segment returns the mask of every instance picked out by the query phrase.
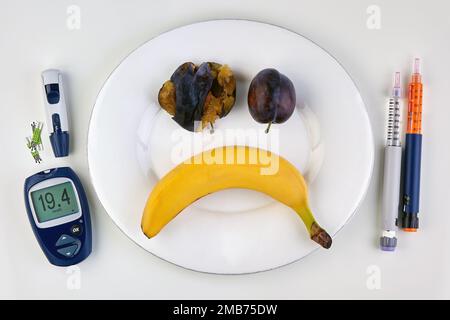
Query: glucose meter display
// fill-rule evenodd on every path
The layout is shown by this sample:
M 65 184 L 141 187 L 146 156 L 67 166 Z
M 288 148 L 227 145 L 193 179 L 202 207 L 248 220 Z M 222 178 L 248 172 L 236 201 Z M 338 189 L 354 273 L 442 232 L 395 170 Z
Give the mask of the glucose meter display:
M 31 192 L 31 196 L 34 209 L 39 222 L 44 222 L 55 219 L 72 214 L 77 213 L 79 209 L 73 186 L 71 182 L 66 182 L 38 190 Z

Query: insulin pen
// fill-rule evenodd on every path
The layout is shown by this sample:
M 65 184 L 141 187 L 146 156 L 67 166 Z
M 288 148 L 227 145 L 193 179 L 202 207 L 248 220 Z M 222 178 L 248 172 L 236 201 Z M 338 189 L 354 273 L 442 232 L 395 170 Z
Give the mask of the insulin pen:
M 418 217 L 419 209 L 420 181 L 422 136 L 421 124 L 422 120 L 422 97 L 423 89 L 420 71 L 420 59 L 416 58 L 414 62 L 414 71 L 409 85 L 408 102 L 408 115 L 405 148 L 405 160 L 404 183 L 403 201 L 402 226 L 404 231 L 413 232 L 417 231 L 419 225 L 419 221 Z
M 380 246 L 382 251 L 394 251 L 397 244 L 396 231 L 397 227 L 396 225 L 398 215 L 400 192 L 401 166 L 402 148 L 400 138 L 400 100 L 401 96 L 400 79 L 400 74 L 398 71 L 395 75 L 394 85 L 391 98 L 389 99 L 388 116 L 387 138 L 385 150 L 384 169 L 382 200 L 382 234 L 380 240 Z

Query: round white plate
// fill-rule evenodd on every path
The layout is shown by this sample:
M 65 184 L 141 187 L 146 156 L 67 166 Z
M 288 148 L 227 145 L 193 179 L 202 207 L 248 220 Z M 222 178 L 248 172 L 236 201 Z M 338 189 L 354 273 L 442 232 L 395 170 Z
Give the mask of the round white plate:
M 309 184 L 311 207 L 319 223 L 332 235 L 342 228 L 355 211 L 363 198 L 370 181 L 374 148 L 369 120 L 362 100 L 357 88 L 347 73 L 333 57 L 308 39 L 285 29 L 271 25 L 243 20 L 221 20 L 197 23 L 172 30 L 149 41 L 131 53 L 112 73 L 99 93 L 91 119 L 88 142 L 88 160 L 93 185 L 102 204 L 110 216 L 123 232 L 145 250 L 163 259 L 183 267 L 204 272 L 234 274 L 255 272 L 275 268 L 300 259 L 318 247 L 308 236 L 302 222 L 292 210 L 262 194 L 242 189 L 226 190 L 207 196 L 188 207 L 163 229 L 156 237 L 149 239 L 141 232 L 140 222 L 145 202 L 157 180 L 186 157 L 205 148 L 226 144 L 246 144 L 270 149 L 288 159 L 304 173 Z M 184 131 L 157 104 L 157 94 L 162 84 L 180 64 L 187 61 L 197 63 L 212 61 L 229 64 L 237 79 L 237 98 L 235 106 L 228 116 L 216 122 L 214 135 L 205 130 L 201 134 Z M 291 79 L 296 89 L 298 106 L 292 117 L 285 124 L 273 126 L 268 136 L 264 134 L 265 125 L 255 123 L 247 109 L 247 92 L 250 81 L 259 70 L 268 67 L 276 68 Z

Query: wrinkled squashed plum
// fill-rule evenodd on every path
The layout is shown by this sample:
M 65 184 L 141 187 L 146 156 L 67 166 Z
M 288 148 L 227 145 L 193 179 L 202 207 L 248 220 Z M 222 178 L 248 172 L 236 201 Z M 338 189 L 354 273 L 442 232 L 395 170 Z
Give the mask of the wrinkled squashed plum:
M 158 94 L 158 99 L 160 106 L 170 114 L 177 123 L 185 129 L 193 132 L 195 127 L 195 121 L 201 121 L 201 128 L 206 127 L 209 123 L 212 127 L 216 119 L 226 116 L 235 104 L 236 82 L 233 74 L 231 70 L 228 66 L 212 62 L 205 62 L 197 66 L 191 62 L 186 62 L 178 67 L 169 80 L 164 83 Z

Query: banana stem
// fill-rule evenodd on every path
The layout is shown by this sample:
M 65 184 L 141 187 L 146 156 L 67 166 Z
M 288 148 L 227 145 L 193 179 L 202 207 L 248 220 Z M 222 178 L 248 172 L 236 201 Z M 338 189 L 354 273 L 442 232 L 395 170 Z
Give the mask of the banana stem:
M 268 126 L 265 131 L 266 134 L 268 134 L 272 124 L 272 122 L 269 122 Z
M 214 132 L 214 126 L 212 122 L 210 122 L 210 126 L 211 126 L 210 130 L 210 134 L 213 134 Z

